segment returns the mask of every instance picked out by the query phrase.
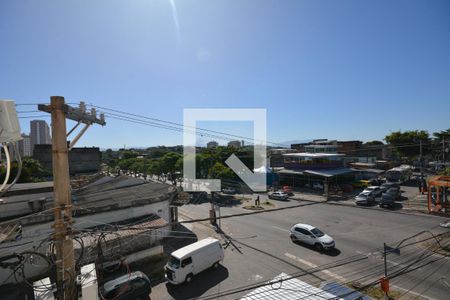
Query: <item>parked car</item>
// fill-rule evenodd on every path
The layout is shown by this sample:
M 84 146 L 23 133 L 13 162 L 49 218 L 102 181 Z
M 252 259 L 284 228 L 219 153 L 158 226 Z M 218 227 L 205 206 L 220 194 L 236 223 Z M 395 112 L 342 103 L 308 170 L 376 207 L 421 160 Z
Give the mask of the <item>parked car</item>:
M 320 251 L 335 248 L 335 241 L 329 236 L 317 228 L 311 225 L 298 223 L 294 225 L 290 230 L 290 237 L 293 242 L 298 241 L 306 244 L 313 245 L 316 249 Z
M 369 193 L 376 198 L 377 197 L 381 196 L 382 192 L 379 186 L 369 186 L 363 190 L 363 193 Z
M 361 193 L 355 197 L 355 203 L 358 205 L 371 205 L 375 203 L 375 199 L 374 195 L 370 192 L 363 192 Z
M 168 262 L 165 267 L 165 276 L 168 281 L 173 284 L 179 284 L 185 282 L 192 282 L 193 276 L 211 267 L 218 268 L 220 263 L 224 258 L 224 251 L 219 240 L 212 238 L 206 238 L 195 243 L 188 245 L 173 252 L 172 253 Z
M 387 183 L 389 182 L 382 184 L 380 187 L 382 193 L 387 191 L 390 188 L 395 187 L 399 189 L 401 187 L 396 183 Z
M 373 179 L 371 179 L 369 180 L 369 184 L 373 186 L 379 186 L 383 184 L 384 182 L 384 180 L 377 178 Z
M 379 202 L 379 207 L 384 208 L 391 208 L 395 206 L 395 201 L 394 197 L 390 194 L 386 193 L 383 193 L 381 198 Z
M 138 299 L 145 300 L 149 299 L 149 296 L 151 292 L 151 283 L 147 276 L 143 273 L 139 271 L 130 274 L 126 274 L 116 278 L 107 282 L 102 286 L 100 290 L 103 299 L 126 300 L 133 300 Z
M 275 192 L 271 193 L 268 195 L 269 199 L 280 200 L 286 200 L 288 199 L 288 195 L 287 193 L 280 191 Z
M 235 189 L 230 187 L 227 187 L 222 189 L 222 193 L 227 194 L 235 194 L 236 192 L 236 190 Z
M 394 200 L 398 200 L 399 199 L 401 194 L 400 195 L 400 190 L 398 188 L 393 187 L 389 188 L 385 193 L 382 194 L 388 194 L 392 196 Z

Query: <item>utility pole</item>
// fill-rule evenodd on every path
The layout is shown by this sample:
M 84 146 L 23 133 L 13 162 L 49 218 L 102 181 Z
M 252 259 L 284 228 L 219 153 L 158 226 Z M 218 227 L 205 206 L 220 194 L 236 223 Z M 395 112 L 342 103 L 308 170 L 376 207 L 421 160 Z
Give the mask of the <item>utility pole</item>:
M 422 148 L 422 140 L 418 141 L 420 142 L 420 169 L 421 179 L 421 183 L 423 180 L 423 163 Z
M 445 138 L 443 138 L 442 143 L 442 163 L 445 164 Z
M 385 299 L 388 299 L 389 285 L 389 281 L 387 271 L 387 253 L 386 244 L 385 242 L 383 246 L 384 266 L 384 277 L 381 282 L 382 282 L 382 290 L 384 291 L 385 295 Z
M 71 199 L 69 170 L 68 153 L 75 143 L 92 123 L 97 123 L 105 126 L 104 116 L 97 120 L 94 109 L 90 114 L 86 113 L 84 103 L 80 103 L 80 109 L 73 108 L 65 104 L 64 98 L 59 96 L 52 96 L 50 105 L 38 105 L 39 110 L 51 113 L 52 141 L 53 186 L 54 208 L 55 221 L 53 226 L 54 230 L 54 241 L 56 253 L 57 300 L 74 300 L 78 299 L 78 294 L 75 281 L 76 277 L 72 232 L 72 203 Z M 85 123 L 85 127 L 78 134 L 68 148 L 67 141 L 66 118 L 73 120 L 78 122 L 69 134 L 81 123 Z

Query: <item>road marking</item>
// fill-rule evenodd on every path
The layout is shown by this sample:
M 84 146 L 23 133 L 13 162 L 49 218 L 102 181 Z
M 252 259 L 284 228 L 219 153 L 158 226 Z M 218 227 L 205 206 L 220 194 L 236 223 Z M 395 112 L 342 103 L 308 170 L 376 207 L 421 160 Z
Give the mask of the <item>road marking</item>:
M 384 260 L 384 259 L 383 255 L 377 255 L 380 253 L 374 253 L 368 252 L 370 253 L 365 253 L 361 251 L 356 251 L 356 253 L 367 256 L 368 257 L 372 257 L 378 260 Z M 394 266 L 399 266 L 403 268 L 407 268 L 408 266 L 388 259 L 386 261 L 391 264 L 396 265 Z M 423 269 L 421 267 L 417 269 L 419 270 Z
M 280 230 L 284 232 L 291 232 L 285 228 L 283 228 L 275 226 L 270 226 L 273 228 Z
M 401 290 L 405 292 L 413 295 L 419 298 L 419 299 L 436 300 L 437 300 L 436 298 L 432 298 L 424 295 L 420 293 L 414 292 L 414 291 L 403 288 L 396 285 L 391 285 L 393 288 Z M 403 298 L 404 294 L 401 298 Z
M 317 268 L 318 266 L 310 262 L 297 257 L 297 256 L 294 255 L 289 253 L 285 253 L 285 257 L 286 256 L 289 258 L 297 261 L 312 268 Z M 340 281 L 344 282 L 347 281 L 345 278 L 328 270 L 322 270 L 320 271 L 329 276 L 339 280 Z

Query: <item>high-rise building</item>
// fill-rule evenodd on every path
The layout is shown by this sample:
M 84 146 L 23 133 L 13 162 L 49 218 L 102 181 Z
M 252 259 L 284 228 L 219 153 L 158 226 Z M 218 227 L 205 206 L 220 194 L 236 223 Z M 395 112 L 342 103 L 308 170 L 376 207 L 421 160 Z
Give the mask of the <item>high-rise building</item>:
M 18 146 L 20 155 L 23 157 L 28 156 L 32 156 L 31 140 L 30 135 L 22 134 L 22 138 L 24 138 L 18 142 Z
M 31 151 L 35 150 L 34 149 L 34 145 L 41 144 L 51 144 L 51 140 L 50 131 L 49 127 L 46 121 L 42 120 L 34 120 L 30 121 L 30 131 Z
M 207 148 L 214 148 L 218 147 L 218 143 L 215 141 L 211 141 L 207 143 Z
M 233 148 L 240 148 L 241 146 L 241 141 L 235 140 L 237 141 L 232 141 L 228 142 L 228 147 Z

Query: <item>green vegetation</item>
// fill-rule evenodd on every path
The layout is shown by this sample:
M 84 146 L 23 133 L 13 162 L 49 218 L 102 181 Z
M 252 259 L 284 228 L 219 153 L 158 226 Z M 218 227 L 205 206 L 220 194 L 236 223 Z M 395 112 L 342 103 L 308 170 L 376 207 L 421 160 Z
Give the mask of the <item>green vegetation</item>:
M 394 154 L 401 158 L 405 158 L 409 160 L 417 159 L 420 154 L 420 143 L 422 143 L 422 151 L 423 155 L 428 157 L 433 160 L 437 160 L 442 154 L 442 141 L 444 140 L 448 142 L 450 141 L 450 129 L 437 132 L 433 132 L 432 137 L 426 130 L 398 131 L 392 132 L 384 138 L 386 142 L 394 147 Z
M 181 173 L 183 168 L 182 146 L 176 147 L 158 147 L 143 149 L 135 149 L 114 151 L 110 149 L 103 152 L 103 162 L 111 172 L 116 172 L 119 170 L 137 172 L 149 175 L 155 175 L 161 178 L 171 180 L 174 184 Z M 253 170 L 253 148 L 245 148 L 237 149 L 225 147 L 218 147 L 213 149 L 197 149 L 196 160 L 196 173 L 197 178 L 225 179 L 234 180 L 239 180 L 236 174 L 225 164 L 225 160 L 233 153 L 242 160 L 244 164 Z
M 35 182 L 46 181 L 48 177 L 52 176 L 51 172 L 49 172 L 42 167 L 38 161 L 33 159 L 29 157 L 25 157 L 23 160 L 23 165 L 20 177 L 19 178 L 18 183 Z M 17 161 L 12 163 L 10 178 L 9 183 L 13 181 L 17 173 L 18 169 L 18 165 Z M 6 165 L 0 165 L 0 181 L 4 182 L 3 181 L 6 175 Z

